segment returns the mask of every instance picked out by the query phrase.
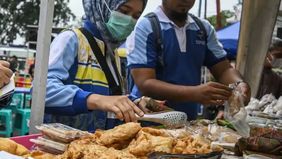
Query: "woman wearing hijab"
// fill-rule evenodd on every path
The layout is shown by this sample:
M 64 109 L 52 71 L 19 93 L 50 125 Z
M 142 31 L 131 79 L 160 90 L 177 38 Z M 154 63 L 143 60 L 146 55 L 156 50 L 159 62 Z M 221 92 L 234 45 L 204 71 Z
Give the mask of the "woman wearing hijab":
M 107 112 L 113 112 L 117 118 L 126 122 L 136 121 L 136 114 L 142 117 L 144 113 L 125 96 L 121 96 L 121 86 L 120 77 L 115 65 L 113 51 L 124 42 L 126 38 L 134 28 L 136 21 L 140 16 L 145 7 L 147 0 L 83 0 L 83 4 L 86 17 L 82 28 L 65 31 L 58 35 L 51 44 L 47 82 L 46 105 L 45 113 L 46 111 L 45 122 L 58 122 L 83 130 L 93 131 L 96 129 L 105 129 L 107 122 Z M 100 51 L 109 71 L 105 72 L 97 54 Z M 116 89 L 111 89 L 110 83 L 114 83 Z M 93 43 L 95 43 L 99 51 L 93 49 Z M 113 77 L 111 82 L 109 82 L 109 76 Z

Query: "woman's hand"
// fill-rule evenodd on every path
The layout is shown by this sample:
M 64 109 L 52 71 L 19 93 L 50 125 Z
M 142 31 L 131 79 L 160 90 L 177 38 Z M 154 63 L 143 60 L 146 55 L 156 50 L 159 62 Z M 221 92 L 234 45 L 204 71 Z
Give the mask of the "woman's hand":
M 136 114 L 139 116 L 143 116 L 144 114 L 144 112 L 140 109 L 126 96 L 107 96 L 95 94 L 91 94 L 87 99 L 87 105 L 89 110 L 101 110 L 115 113 L 116 117 L 121 120 L 125 120 L 125 122 L 136 122 L 137 120 Z

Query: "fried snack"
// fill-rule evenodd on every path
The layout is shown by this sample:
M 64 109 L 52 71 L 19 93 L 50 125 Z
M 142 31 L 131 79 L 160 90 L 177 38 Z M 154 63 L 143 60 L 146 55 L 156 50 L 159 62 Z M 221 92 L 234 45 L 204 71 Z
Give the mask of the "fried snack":
M 24 156 L 27 157 L 31 157 L 35 159 L 53 159 L 57 156 L 44 152 L 40 151 L 34 151 L 32 152 L 31 153 L 31 154 Z
M 9 139 L 5 138 L 0 138 L 0 151 L 4 151 L 8 152 L 12 154 L 16 154 L 17 146 L 17 144 L 13 141 Z
M 137 158 L 133 155 L 125 151 L 115 150 L 117 149 L 112 148 L 108 148 L 104 146 L 95 144 L 96 143 L 89 143 L 88 141 L 84 142 L 84 140 L 79 140 L 81 141 L 75 141 L 70 144 L 68 150 L 63 154 L 56 157 L 56 159 L 135 159 Z
M 172 152 L 174 154 L 182 154 L 186 148 L 189 142 L 190 144 L 193 140 L 192 136 L 189 136 L 181 139 L 175 140 L 175 142 Z
M 153 150 L 152 144 L 150 140 L 149 139 L 149 134 L 142 131 L 141 130 L 138 134 L 138 135 L 137 139 L 134 139 L 129 145 L 127 149 L 127 151 L 128 151 L 132 154 L 139 157 L 142 156 L 147 156 L 147 154 L 151 153 Z
M 27 149 L 23 146 L 19 144 L 18 145 L 15 141 L 5 138 L 0 138 L 0 151 L 5 151 L 12 154 L 16 155 L 21 156 L 25 155 L 29 153 L 28 149 Z
M 25 147 L 19 144 L 17 144 L 16 155 L 21 156 L 25 155 L 29 153 L 30 153 L 28 149 Z
M 169 133 L 167 132 L 163 129 L 158 129 L 147 127 L 145 127 L 140 130 L 143 132 L 145 132 L 150 134 L 154 136 L 157 136 L 170 137 Z
M 158 152 L 171 153 L 173 145 L 173 140 L 174 142 L 173 138 L 170 137 L 156 136 L 149 135 L 149 139 L 151 142 L 154 152 Z
M 209 146 L 211 145 L 209 141 L 206 140 L 201 137 L 197 136 L 193 137 L 192 136 L 188 136 L 186 137 L 181 139 L 177 139 L 173 148 L 172 151 L 173 154 L 205 154 L 210 153 L 214 151 L 219 152 L 223 150 L 221 147 L 213 147 Z
M 151 153 L 154 152 L 158 152 L 171 153 L 173 145 L 173 138 L 169 136 L 168 135 L 165 131 L 151 128 L 142 128 L 142 129 L 138 134 L 136 140 L 133 140 L 128 147 L 128 151 L 136 156 L 146 156 Z
M 126 140 L 133 139 L 137 133 L 138 133 L 141 128 L 140 124 L 138 123 L 125 123 L 127 124 L 120 125 L 116 127 L 113 129 L 108 130 L 103 133 L 102 134 L 99 139 L 98 143 L 105 146 L 109 146 L 115 143 L 119 143 Z

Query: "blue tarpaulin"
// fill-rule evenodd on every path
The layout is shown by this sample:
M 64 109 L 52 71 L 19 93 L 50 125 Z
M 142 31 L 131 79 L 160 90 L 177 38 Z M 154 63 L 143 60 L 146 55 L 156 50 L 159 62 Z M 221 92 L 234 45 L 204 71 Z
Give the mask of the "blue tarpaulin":
M 233 24 L 222 29 L 217 31 L 217 36 L 219 40 L 223 45 L 223 47 L 227 53 L 228 59 L 235 59 L 236 57 L 237 50 L 239 38 L 240 22 L 237 22 Z

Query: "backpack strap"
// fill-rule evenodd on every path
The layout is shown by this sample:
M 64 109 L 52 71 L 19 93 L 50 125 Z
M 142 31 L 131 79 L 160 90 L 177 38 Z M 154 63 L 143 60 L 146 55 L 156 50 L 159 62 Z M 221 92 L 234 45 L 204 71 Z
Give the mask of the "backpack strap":
M 157 48 L 158 57 L 158 61 L 161 65 L 162 67 L 164 66 L 163 55 L 163 43 L 161 29 L 160 23 L 158 18 L 156 14 L 152 12 L 144 16 L 150 21 L 152 27 L 153 33 L 155 37 L 155 41 Z
M 106 60 L 106 57 L 103 55 L 101 50 L 98 45 L 96 40 L 93 36 L 88 30 L 84 28 L 80 28 L 79 30 L 81 31 L 88 41 L 89 44 L 102 69 L 105 74 L 111 93 L 111 95 L 121 95 L 122 93 L 121 84 L 118 72 L 117 73 L 117 68 L 115 64 L 113 64 L 114 69 L 120 84 L 117 84 L 110 69 Z
M 196 23 L 200 29 L 201 33 L 202 34 L 203 34 L 206 44 L 207 44 L 207 39 L 208 37 L 206 29 L 204 25 L 200 19 L 194 15 L 190 13 L 189 12 L 189 16 L 193 17 L 192 18 Z

